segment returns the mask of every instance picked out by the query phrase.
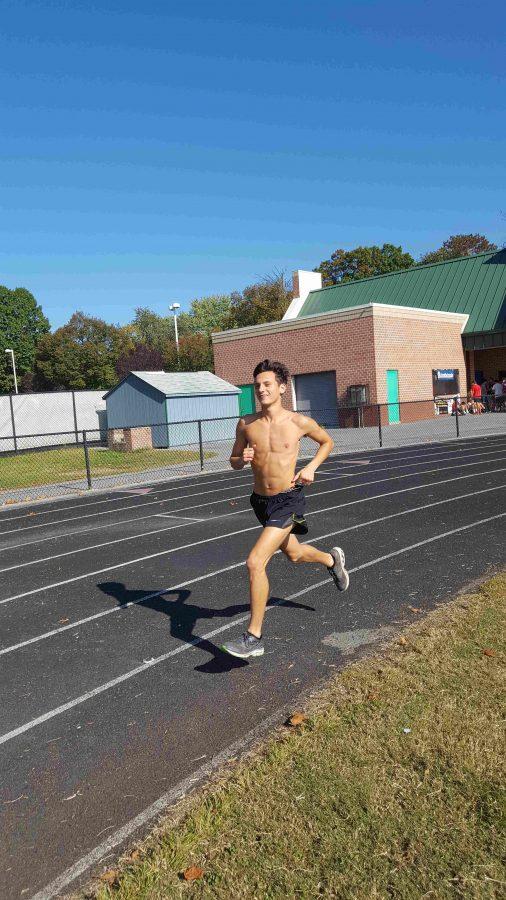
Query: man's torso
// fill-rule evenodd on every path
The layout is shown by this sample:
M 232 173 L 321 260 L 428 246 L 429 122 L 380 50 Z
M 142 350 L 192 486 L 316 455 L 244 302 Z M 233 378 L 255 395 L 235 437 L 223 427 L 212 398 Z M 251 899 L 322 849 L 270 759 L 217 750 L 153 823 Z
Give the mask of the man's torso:
M 301 426 L 301 417 L 295 412 L 286 411 L 286 415 L 274 423 L 259 415 L 245 418 L 245 434 L 249 446 L 256 450 L 252 464 L 254 479 L 254 491 L 267 497 L 290 489 L 299 451 L 299 441 L 304 432 Z

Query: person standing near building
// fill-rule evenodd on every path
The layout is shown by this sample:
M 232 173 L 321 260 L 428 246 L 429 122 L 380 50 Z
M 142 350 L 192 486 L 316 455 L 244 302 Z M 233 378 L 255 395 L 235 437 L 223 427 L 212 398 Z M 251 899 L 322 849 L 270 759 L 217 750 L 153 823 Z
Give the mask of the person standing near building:
M 485 413 L 489 411 L 488 398 L 489 383 L 487 378 L 484 379 L 481 385 L 481 401 L 483 405 Z
M 494 401 L 495 411 L 502 411 L 504 404 L 504 394 L 503 385 L 501 379 L 498 377 L 494 382 L 492 388 L 494 396 Z
M 280 549 L 292 563 L 310 563 L 325 567 L 338 590 L 345 591 L 349 585 L 349 575 L 345 568 L 345 555 L 341 547 L 333 547 L 329 553 L 306 544 L 300 544 L 295 535 L 305 535 L 308 529 L 304 515 L 305 507 L 304 486 L 313 483 L 317 469 L 329 455 L 333 447 L 333 441 L 329 434 L 311 418 L 283 408 L 282 398 L 288 386 L 289 372 L 285 365 L 277 361 L 265 360 L 257 365 L 253 373 L 255 392 L 261 407 L 261 412 L 240 419 L 230 459 L 231 468 L 240 469 L 251 464 L 254 477 L 254 490 L 249 501 L 263 529 L 247 560 L 250 582 L 250 618 L 246 633 L 222 645 L 221 649 L 233 656 L 244 659 L 264 655 L 262 628 L 269 591 L 266 568 L 273 555 Z M 295 474 L 300 439 L 304 436 L 311 438 L 319 447 L 312 461 Z

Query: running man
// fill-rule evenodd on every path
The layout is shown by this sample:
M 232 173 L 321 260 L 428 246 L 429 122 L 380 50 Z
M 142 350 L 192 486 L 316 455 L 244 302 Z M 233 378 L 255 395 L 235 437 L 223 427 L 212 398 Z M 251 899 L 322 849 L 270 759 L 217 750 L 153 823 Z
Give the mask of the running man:
M 250 583 L 250 618 L 247 630 L 243 635 L 222 645 L 221 649 L 238 658 L 262 656 L 264 652 L 262 627 L 269 591 L 266 568 L 273 555 L 280 549 L 292 563 L 313 563 L 326 567 L 339 592 L 348 590 L 349 576 L 345 568 L 345 555 L 341 548 L 335 547 L 328 553 L 306 544 L 300 544 L 295 535 L 307 535 L 308 529 L 304 515 L 305 507 L 304 486 L 313 483 L 316 470 L 329 455 L 333 447 L 333 441 L 328 433 L 311 418 L 282 408 L 282 397 L 288 387 L 289 371 L 281 362 L 265 360 L 256 366 L 253 374 L 255 391 L 261 406 L 261 412 L 240 419 L 230 460 L 232 468 L 239 470 L 250 464 L 254 475 L 254 491 L 249 501 L 264 530 L 247 558 Z M 300 439 L 307 435 L 320 446 L 312 462 L 295 474 Z

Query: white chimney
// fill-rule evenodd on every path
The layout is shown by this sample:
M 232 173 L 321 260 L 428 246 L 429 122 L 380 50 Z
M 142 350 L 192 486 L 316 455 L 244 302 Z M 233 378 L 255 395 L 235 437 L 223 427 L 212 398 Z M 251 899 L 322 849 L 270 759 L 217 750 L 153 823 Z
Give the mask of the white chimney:
M 288 319 L 292 319 L 297 317 L 307 297 L 311 291 L 321 289 L 322 285 L 322 277 L 320 273 L 316 272 L 301 270 L 297 270 L 293 275 L 293 289 L 294 297 L 283 317 L 283 320 Z

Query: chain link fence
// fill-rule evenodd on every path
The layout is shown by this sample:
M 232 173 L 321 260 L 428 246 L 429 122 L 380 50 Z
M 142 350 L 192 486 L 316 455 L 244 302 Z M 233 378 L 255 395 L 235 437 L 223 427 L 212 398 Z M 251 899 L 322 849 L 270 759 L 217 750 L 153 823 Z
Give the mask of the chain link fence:
M 237 418 L 146 425 L 142 427 L 104 430 L 99 429 L 17 436 L 15 449 L 11 437 L 0 438 L 0 505 L 51 498 L 68 494 L 85 493 L 91 489 L 126 488 L 206 472 L 227 469 Z M 503 406 L 483 413 L 477 409 L 473 410 L 457 397 L 449 400 L 428 400 L 309 410 L 309 414 L 325 427 L 335 442 L 334 453 L 347 453 L 492 435 L 506 435 L 506 413 Z M 313 456 L 315 445 L 310 439 L 302 438 L 300 450 L 301 458 Z

